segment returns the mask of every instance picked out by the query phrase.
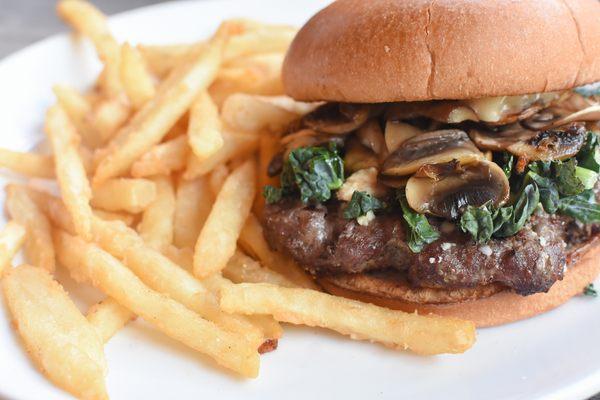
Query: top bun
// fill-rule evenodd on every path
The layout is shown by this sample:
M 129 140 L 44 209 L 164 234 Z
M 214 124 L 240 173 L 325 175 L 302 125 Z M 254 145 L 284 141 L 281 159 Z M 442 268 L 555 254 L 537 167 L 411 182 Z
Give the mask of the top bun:
M 313 101 L 317 100 L 366 103 L 444 99 L 466 99 L 504 95 L 528 94 L 566 89 L 600 80 L 600 3 L 596 0 L 516 0 L 494 1 L 472 0 L 339 0 L 315 15 L 299 32 L 288 51 L 283 68 L 283 78 L 287 94 L 299 100 Z

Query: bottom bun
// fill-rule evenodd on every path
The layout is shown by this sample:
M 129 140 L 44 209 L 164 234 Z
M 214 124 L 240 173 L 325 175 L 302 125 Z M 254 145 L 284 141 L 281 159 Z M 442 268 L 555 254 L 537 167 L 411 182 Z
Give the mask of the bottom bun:
M 578 252 L 577 261 L 571 264 L 563 279 L 555 283 L 547 293 L 539 293 L 528 296 L 522 296 L 509 291 L 503 291 L 484 298 L 448 304 L 423 304 L 411 302 L 389 296 L 385 297 L 379 293 L 375 294 L 364 290 L 368 285 L 369 275 L 361 275 L 360 291 L 348 287 L 348 280 L 345 279 L 342 287 L 333 277 L 324 277 L 317 280 L 326 291 L 333 294 L 408 312 L 416 311 L 421 314 L 433 314 L 454 317 L 472 321 L 479 327 L 484 327 L 500 325 L 532 317 L 562 305 L 572 297 L 581 294 L 586 286 L 593 281 L 600 273 L 600 246 L 595 241 Z

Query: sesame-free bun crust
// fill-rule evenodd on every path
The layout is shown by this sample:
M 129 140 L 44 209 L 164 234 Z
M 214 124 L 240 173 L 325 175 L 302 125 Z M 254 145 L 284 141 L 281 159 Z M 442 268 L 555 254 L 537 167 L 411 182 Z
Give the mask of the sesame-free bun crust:
M 379 280 L 371 280 L 368 275 L 357 275 L 354 283 L 354 287 L 350 287 L 348 280 L 338 280 L 330 278 L 319 279 L 319 283 L 327 291 L 333 294 L 379 305 L 390 308 L 412 312 L 416 311 L 420 314 L 432 314 L 460 318 L 472 321 L 479 327 L 500 325 L 532 317 L 557 307 L 568 301 L 571 297 L 581 294 L 584 288 L 600 274 L 600 246 L 597 239 L 580 251 L 576 262 L 570 265 L 563 279 L 555 283 L 547 293 L 540 293 L 528 296 L 522 296 L 506 290 L 481 299 L 448 304 L 421 304 L 408 302 L 392 296 L 384 296 L 380 294 L 387 289 L 381 286 L 383 282 Z M 390 285 L 390 294 L 394 289 Z M 369 290 L 370 285 L 374 290 Z
M 498 1 L 462 0 L 339 0 L 315 15 L 299 32 L 288 51 L 283 67 L 283 79 L 287 94 L 299 100 L 313 101 L 317 100 L 368 103 L 441 99 L 466 99 L 492 96 L 526 94 L 566 89 L 600 80 L 600 3 L 596 0 L 514 0 Z

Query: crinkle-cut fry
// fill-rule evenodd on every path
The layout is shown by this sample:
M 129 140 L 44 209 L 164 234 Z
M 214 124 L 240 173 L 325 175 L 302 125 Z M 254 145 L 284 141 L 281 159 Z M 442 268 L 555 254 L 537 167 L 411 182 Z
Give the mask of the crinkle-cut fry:
M 16 173 L 31 177 L 48 178 L 54 178 L 54 164 L 51 156 L 28 152 L 21 152 L 0 148 L 0 167 L 6 168 Z
M 173 239 L 175 204 L 175 195 L 173 186 L 170 177 L 163 176 L 152 179 L 156 186 L 156 196 L 153 202 L 149 204 L 142 214 L 142 218 L 137 228 L 138 231 L 143 240 L 151 247 L 161 250 L 172 244 Z
M 327 328 L 356 339 L 365 339 L 379 342 L 396 349 L 407 349 L 419 354 L 429 355 L 447 353 L 462 353 L 473 345 L 476 337 L 475 326 L 472 322 L 458 319 L 435 316 L 426 316 L 389 309 L 349 299 L 307 289 L 295 288 L 285 288 L 268 284 L 254 284 L 244 283 L 235 285 L 225 285 L 221 290 L 221 306 L 226 311 L 247 314 L 266 314 L 273 315 L 277 321 Z
M 223 271 L 223 276 L 235 283 L 268 283 L 286 287 L 299 287 L 296 284 L 284 276 L 267 268 L 262 267 L 257 261 L 237 250 L 231 258 Z
M 182 135 L 171 140 L 158 144 L 153 147 L 132 165 L 131 174 L 134 178 L 148 177 L 158 175 L 168 175 L 175 171 L 181 170 L 186 167 L 186 162 L 189 152 L 188 140 L 186 135 Z
M 60 105 L 55 105 L 47 112 L 45 128 L 49 138 L 54 154 L 55 172 L 64 202 L 72 217 L 77 233 L 86 239 L 90 239 L 91 231 L 91 219 L 92 213 L 90 205 L 92 194 L 90 186 L 82 160 L 79 154 L 79 142 L 77 134 L 73 125 Z
M 108 211 L 123 211 L 131 213 L 138 213 L 143 211 L 156 199 L 157 191 L 156 185 L 152 180 L 139 178 L 117 178 L 108 180 L 93 187 L 93 196 L 91 200 L 91 206 Z
M 94 215 L 104 220 L 109 221 L 119 221 L 123 222 L 126 226 L 132 226 L 135 220 L 135 216 L 131 214 L 123 212 L 115 212 L 97 209 L 93 209 Z
M 145 103 L 153 98 L 155 94 L 155 87 L 152 77 L 147 69 L 144 61 L 138 50 L 127 43 L 121 46 L 120 78 L 125 91 L 132 104 L 134 109 L 140 109 Z
M 246 377 L 256 377 L 258 373 L 259 359 L 257 348 L 241 335 L 223 330 L 213 323 L 202 318 L 192 311 L 169 297 L 154 291 L 148 287 L 117 259 L 94 244 L 87 243 L 80 238 L 72 236 L 64 232 L 56 232 L 56 240 L 60 262 L 67 267 L 75 279 L 88 281 L 169 336 L 192 348 L 213 358 L 217 363 Z
M 258 346 L 262 340 L 262 333 L 248 321 L 246 317 L 225 314 L 219 310 L 217 297 L 206 286 L 196 279 L 188 272 L 179 267 L 158 251 L 147 246 L 137 234 L 137 233 L 121 224 L 96 220 L 94 224 L 95 241 L 103 248 L 116 257 L 125 261 L 127 266 L 146 284 L 151 288 L 167 295 L 228 331 L 242 333 L 252 342 Z
M 256 168 L 254 160 L 248 160 L 229 175 L 217 197 L 205 224 L 201 231 L 195 246 L 194 257 L 194 275 L 200 278 L 204 278 L 220 271 L 226 266 L 228 260 L 235 252 L 237 240 L 250 211 L 255 195 Z
M 13 220 L 10 220 L 0 232 L 0 279 L 3 275 L 4 270 L 8 269 L 13 258 L 20 249 L 25 240 L 26 230 L 24 226 Z
M 190 147 L 197 158 L 202 161 L 214 155 L 219 149 L 223 147 L 224 142 L 222 134 L 222 125 L 217 106 L 213 101 L 211 97 L 206 90 L 202 90 L 194 101 L 191 106 L 188 130 L 188 139 Z
M 57 12 L 60 17 L 71 26 L 74 30 L 90 39 L 94 45 L 99 57 L 103 62 L 106 68 L 104 81 L 105 85 L 103 88 L 110 97 L 118 95 L 122 92 L 122 88 L 119 76 L 120 49 L 118 43 L 109 30 L 106 16 L 99 10 L 91 4 L 86 1 L 76 0 L 60 0 L 57 5 Z
M 129 322 L 135 318 L 135 315 L 128 309 L 122 306 L 112 298 L 109 297 L 104 300 L 90 307 L 86 316 L 88 321 L 94 328 L 104 343 L 108 342 L 115 334 Z
M 24 247 L 26 259 L 33 264 L 49 271 L 53 272 L 55 268 L 55 253 L 52 241 L 52 235 L 50 223 L 46 216 L 32 199 L 28 195 L 27 191 L 20 186 L 16 185 L 7 185 L 6 190 L 7 196 L 5 205 L 9 215 L 26 229 L 27 233 Z
M 108 399 L 105 386 L 106 364 L 103 351 L 103 344 L 98 334 L 81 313 L 61 286 L 43 269 L 26 265 L 22 265 L 9 271 L 0 282 L 15 326 L 23 340 L 23 344 L 33 362 L 52 382 L 79 398 L 92 399 Z
M 101 144 L 101 140 L 96 128 L 92 124 L 88 123 L 88 119 L 92 111 L 92 106 L 86 97 L 71 87 L 64 85 L 54 85 L 53 90 L 58 102 L 62 106 L 69 118 L 75 126 L 78 133 L 81 137 L 84 145 L 94 148 Z
M 310 289 L 318 289 L 318 287 L 310 277 L 295 263 L 289 258 L 277 252 L 271 250 L 265 239 L 263 228 L 258 219 L 251 213 L 247 219 L 239 237 L 238 242 L 246 252 L 255 256 L 259 259 L 262 265 L 284 276 L 293 282 L 298 286 Z
M 180 180 L 176 192 L 176 201 L 174 223 L 174 244 L 178 247 L 182 248 L 186 247 L 193 248 L 196 242 L 200 232 L 211 210 L 214 198 L 212 195 L 207 177 L 201 177 L 194 180 Z
M 126 172 L 137 159 L 161 141 L 168 131 L 187 110 L 200 91 L 207 88 L 213 81 L 219 67 L 221 60 L 223 41 L 222 37 L 216 36 L 207 47 L 198 51 L 194 50 L 187 61 L 172 72 L 168 78 L 160 85 L 154 98 L 145 104 L 117 134 L 115 138 L 108 144 L 108 151 L 97 167 L 94 180 L 99 183 Z
M 200 160 L 192 154 L 189 155 L 188 164 L 183 177 L 188 180 L 192 180 L 209 173 L 216 167 L 221 164 L 226 163 L 234 159 L 242 158 L 251 153 L 257 148 L 259 137 L 255 135 L 226 131 L 223 132 L 224 143 L 223 147 L 212 156 L 204 160 Z

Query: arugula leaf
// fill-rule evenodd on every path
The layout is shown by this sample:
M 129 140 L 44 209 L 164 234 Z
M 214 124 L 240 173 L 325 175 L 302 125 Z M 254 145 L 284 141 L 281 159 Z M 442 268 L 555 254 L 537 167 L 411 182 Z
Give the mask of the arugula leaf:
M 344 218 L 349 219 L 355 219 L 365 215 L 370 211 L 375 211 L 383 209 L 386 204 L 368 193 L 361 191 L 354 191 L 351 199 L 344 210 L 343 213 Z
M 596 289 L 595 288 L 593 282 L 585 287 L 583 291 L 583 295 L 587 296 L 596 297 L 598 296 L 598 293 Z
M 283 190 L 270 185 L 266 185 L 263 189 L 263 196 L 268 204 L 278 203 L 281 199 L 283 194 Z
M 540 193 L 538 187 L 535 183 L 530 183 L 525 186 L 512 209 L 513 209 L 512 214 L 508 220 L 502 224 L 495 234 L 498 237 L 508 237 L 513 235 L 520 231 L 538 206 L 540 198 Z
M 310 201 L 323 202 L 329 200 L 332 194 L 332 190 L 338 189 L 343 183 L 344 179 L 344 167 L 342 159 L 334 145 L 328 148 L 322 147 L 303 147 L 293 150 L 284 166 L 281 178 L 283 191 L 292 191 L 297 188 L 300 192 L 300 196 L 303 203 L 307 203 Z
M 560 194 L 568 196 L 576 195 L 584 191 L 585 187 L 581 181 L 576 175 L 576 171 L 577 163 L 576 159 L 572 158 L 564 162 L 560 161 L 553 162 L 556 186 Z
M 470 233 L 474 240 L 480 244 L 485 243 L 491 238 L 494 231 L 494 223 L 491 212 L 486 205 L 480 207 L 468 206 L 461 217 L 459 224 L 462 231 L 466 233 Z
M 559 210 L 561 213 L 571 217 L 585 224 L 600 222 L 600 204 L 596 203 L 595 194 L 593 190 L 586 190 L 578 195 L 567 197 L 560 199 Z
M 598 179 L 598 173 L 589 169 L 581 167 L 576 167 L 575 175 L 580 181 L 586 190 L 594 188 Z
M 540 194 L 540 202 L 546 212 L 550 214 L 554 214 L 558 210 L 559 202 L 559 195 L 557 187 L 554 181 L 550 178 L 539 175 L 532 171 L 528 171 L 527 177 L 537 184 Z
M 579 166 L 593 171 L 599 173 L 600 173 L 600 146 L 599 142 L 598 135 L 589 130 L 586 141 L 583 146 L 580 150 L 576 157 L 578 162 Z
M 411 251 L 415 253 L 421 252 L 425 245 L 432 243 L 440 238 L 440 233 L 433 227 L 429 223 L 425 215 L 418 214 L 410 208 L 403 192 L 399 192 L 397 197 L 403 212 L 403 217 L 407 225 L 408 237 L 407 243 Z

